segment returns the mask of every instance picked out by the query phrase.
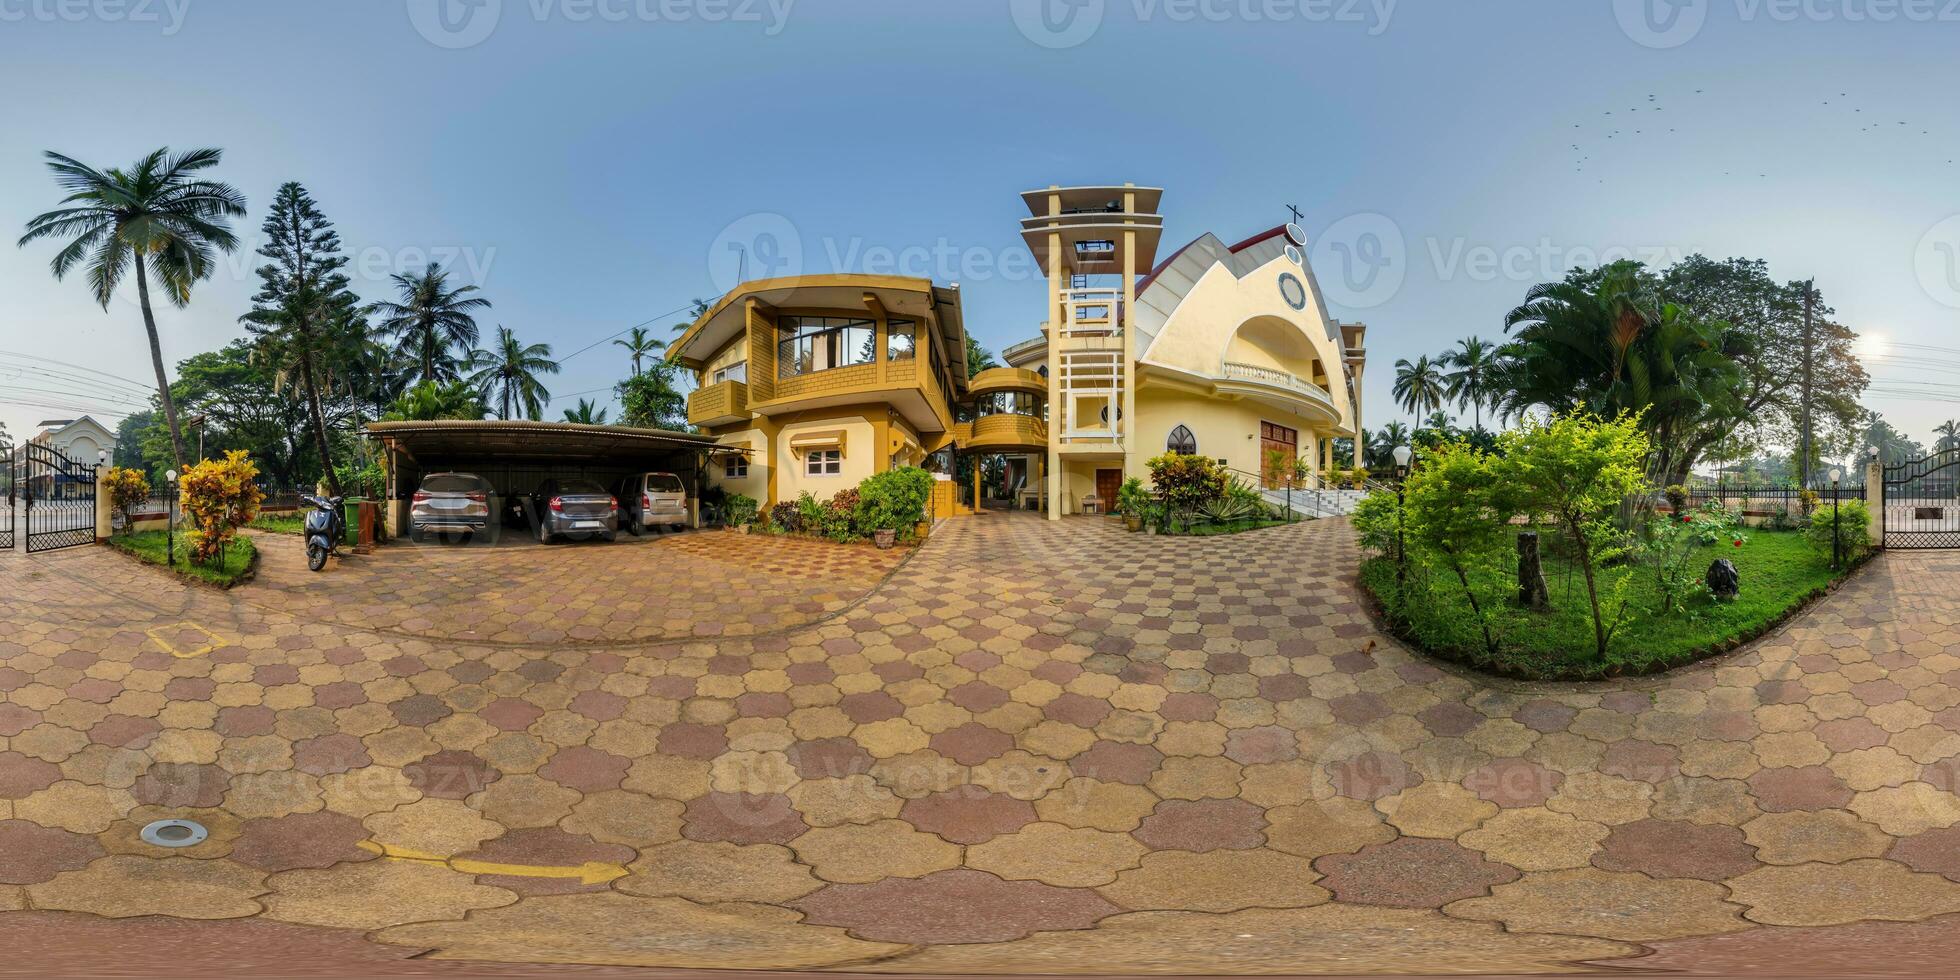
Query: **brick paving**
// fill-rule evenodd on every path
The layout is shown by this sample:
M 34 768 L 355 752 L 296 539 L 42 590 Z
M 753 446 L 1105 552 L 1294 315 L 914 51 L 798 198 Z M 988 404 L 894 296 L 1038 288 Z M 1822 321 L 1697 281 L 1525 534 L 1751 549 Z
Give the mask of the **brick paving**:
M 1834 944 L 1943 943 L 1959 918 L 1960 555 L 1890 553 L 1781 632 L 1732 657 L 1664 677 L 1595 685 L 1529 685 L 1478 678 L 1423 661 L 1377 633 L 1355 597 L 1352 532 L 1339 520 L 1204 540 L 1130 535 L 1108 522 L 996 515 L 954 521 L 887 580 L 895 556 L 813 542 L 695 534 L 603 548 L 389 549 L 310 577 L 273 540 L 259 581 L 227 593 L 185 585 L 96 548 L 0 560 L 0 932 L 29 939 L 76 931 L 110 947 L 174 924 L 171 936 L 288 935 L 359 963 L 422 960 L 906 973 L 1569 972 L 1581 965 L 1762 964 L 1791 949 L 1823 964 Z M 195 818 L 211 836 L 171 852 L 137 839 L 142 822 Z

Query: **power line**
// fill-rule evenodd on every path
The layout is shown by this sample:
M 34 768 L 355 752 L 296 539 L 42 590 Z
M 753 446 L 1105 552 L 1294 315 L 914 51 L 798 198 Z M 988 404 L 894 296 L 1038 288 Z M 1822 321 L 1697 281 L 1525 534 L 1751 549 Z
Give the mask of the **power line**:
M 0 350 L 0 356 L 26 358 L 78 370 L 134 385 L 142 389 L 153 391 L 155 387 L 153 382 L 139 381 L 94 368 L 88 366 L 23 352 Z
M 625 335 L 635 328 L 645 327 L 694 308 L 695 304 L 691 302 L 683 306 L 635 324 L 598 340 L 557 360 L 562 365 L 567 361 L 591 350 L 609 341 Z

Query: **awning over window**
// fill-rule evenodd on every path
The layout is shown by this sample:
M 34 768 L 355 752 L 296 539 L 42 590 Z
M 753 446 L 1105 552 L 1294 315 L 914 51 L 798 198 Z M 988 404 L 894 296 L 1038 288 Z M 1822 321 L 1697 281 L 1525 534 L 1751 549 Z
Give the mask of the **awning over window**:
M 841 452 L 845 449 L 846 431 L 841 429 L 798 432 L 790 437 L 788 445 L 792 453 L 800 453 L 812 450 L 827 450 L 834 449 Z

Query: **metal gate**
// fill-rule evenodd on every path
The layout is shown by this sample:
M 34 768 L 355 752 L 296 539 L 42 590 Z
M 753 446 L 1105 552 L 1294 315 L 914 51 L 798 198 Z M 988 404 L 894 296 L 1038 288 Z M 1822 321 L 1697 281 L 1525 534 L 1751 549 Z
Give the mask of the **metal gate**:
M 93 543 L 96 529 L 96 469 L 93 464 L 74 461 L 51 447 L 35 443 L 24 445 L 14 468 L 14 485 L 24 501 L 22 511 L 26 534 L 26 550 L 31 553 Z
M 17 495 L 14 477 L 14 449 L 9 445 L 0 441 L 0 553 L 11 552 L 15 547 L 15 516 L 20 505 Z
M 1884 468 L 1881 516 L 1884 546 L 1888 548 L 1913 549 L 1960 548 L 1960 447 Z

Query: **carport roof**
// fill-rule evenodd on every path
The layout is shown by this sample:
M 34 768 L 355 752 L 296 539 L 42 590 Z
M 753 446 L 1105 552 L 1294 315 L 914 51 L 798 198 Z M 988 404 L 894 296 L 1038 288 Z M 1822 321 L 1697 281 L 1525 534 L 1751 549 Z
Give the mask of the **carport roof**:
M 437 420 L 368 423 L 367 432 L 390 447 L 414 459 L 489 456 L 551 460 L 566 459 L 603 459 L 682 450 L 714 450 L 716 441 L 713 437 L 668 430 L 605 425 L 517 420 Z

